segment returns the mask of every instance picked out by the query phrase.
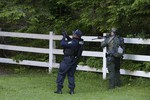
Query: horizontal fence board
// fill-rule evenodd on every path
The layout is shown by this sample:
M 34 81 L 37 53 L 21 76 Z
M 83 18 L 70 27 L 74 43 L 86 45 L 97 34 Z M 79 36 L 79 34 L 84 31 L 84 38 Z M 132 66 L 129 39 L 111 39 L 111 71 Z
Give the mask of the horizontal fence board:
M 26 33 L 22 33 L 12 32 L 8 32 L 0 31 L 0 36 L 9 37 L 13 37 L 24 38 L 37 39 L 44 39 L 49 40 L 49 35 L 38 34 Z
M 120 69 L 120 73 L 126 75 L 128 75 L 137 76 L 150 78 L 150 72 L 140 71 L 129 71 L 131 70 Z
M 64 37 L 62 35 L 53 35 L 53 40 L 60 40 Z
M 103 52 L 90 51 L 83 51 L 83 52 L 82 56 L 95 57 L 103 57 Z
M 52 66 L 53 64 L 53 68 L 59 68 L 60 64 L 58 63 L 53 63 Z
M 13 64 L 26 65 L 33 66 L 44 67 L 48 67 L 49 65 L 49 63 L 47 62 L 34 61 L 26 60 L 21 61 L 18 63 L 12 59 L 6 58 L 0 58 L 0 62 L 2 63 Z
M 101 42 L 105 39 L 98 39 L 97 36 L 83 36 L 81 37 L 85 40 L 83 41 L 90 42 Z
M 102 72 L 102 70 L 100 69 L 92 68 L 88 66 L 86 66 L 78 65 L 76 69 L 81 71 L 85 71 L 96 72 Z M 53 68 L 59 68 L 59 63 L 53 63 Z
M 56 54 L 63 55 L 63 50 L 61 49 L 53 49 L 53 54 Z
M 83 51 L 82 56 L 95 57 L 103 57 L 103 52 L 89 51 Z M 58 54 L 63 55 L 63 50 L 61 49 L 53 49 L 53 54 Z
M 85 40 L 83 41 L 90 42 L 101 42 L 105 39 L 97 39 L 97 37 L 95 36 L 83 36 L 81 37 Z M 61 40 L 62 38 L 62 36 L 60 35 L 54 35 L 53 38 L 53 40 Z M 71 35 L 68 36 L 73 37 Z
M 143 55 L 139 55 L 129 54 L 124 54 L 124 59 L 138 61 L 150 61 L 150 56 Z
M 77 70 L 84 71 L 97 72 L 103 72 L 102 69 L 100 69 L 92 68 L 88 66 L 84 66 L 78 65 Z
M 0 44 L 0 49 L 8 50 L 21 51 L 27 52 L 40 53 L 49 54 L 49 49 L 40 48 L 30 47 L 16 46 L 10 45 L 6 45 Z
M 150 45 L 150 39 L 146 39 L 138 38 L 124 38 L 124 42 L 126 43 L 133 44 L 145 44 Z

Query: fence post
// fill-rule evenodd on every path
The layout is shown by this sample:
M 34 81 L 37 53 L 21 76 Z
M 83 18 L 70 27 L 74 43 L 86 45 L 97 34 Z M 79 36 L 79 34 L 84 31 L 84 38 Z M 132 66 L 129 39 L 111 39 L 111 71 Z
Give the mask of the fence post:
M 56 41 L 53 41 L 53 49 L 56 49 Z M 51 62 L 56 63 L 56 57 L 57 56 L 53 55 L 53 61 Z M 54 32 L 53 35 L 55 35 Z
M 106 79 L 107 70 L 106 65 L 107 67 L 107 63 L 106 56 L 107 50 L 105 46 L 103 49 L 103 69 L 102 67 L 103 73 L 103 79 Z M 105 36 L 107 34 L 105 33 L 102 35 Z
M 49 73 L 51 73 L 53 65 L 53 32 L 50 32 L 49 35 Z

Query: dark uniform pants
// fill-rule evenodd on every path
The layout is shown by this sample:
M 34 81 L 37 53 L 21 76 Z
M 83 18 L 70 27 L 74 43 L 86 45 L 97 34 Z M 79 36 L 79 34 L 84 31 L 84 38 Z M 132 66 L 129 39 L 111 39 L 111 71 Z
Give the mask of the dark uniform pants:
M 120 58 L 111 57 L 107 57 L 107 66 L 109 73 L 109 88 L 115 88 L 115 86 L 121 86 L 120 73 Z
M 67 74 L 69 84 L 68 87 L 72 90 L 74 90 L 75 86 L 75 80 L 74 75 L 76 70 L 77 64 L 77 59 L 74 57 L 66 56 L 66 58 L 65 56 L 60 64 L 60 66 L 57 79 L 57 89 L 60 90 L 63 88 L 63 84 L 66 76 Z

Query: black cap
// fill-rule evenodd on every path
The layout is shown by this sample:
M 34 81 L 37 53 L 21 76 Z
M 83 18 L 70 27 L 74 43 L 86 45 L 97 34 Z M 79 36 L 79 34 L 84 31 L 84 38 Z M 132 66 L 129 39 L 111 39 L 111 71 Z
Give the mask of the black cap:
M 73 34 L 75 34 L 79 37 L 80 37 L 84 34 L 78 29 L 75 31 L 73 31 Z

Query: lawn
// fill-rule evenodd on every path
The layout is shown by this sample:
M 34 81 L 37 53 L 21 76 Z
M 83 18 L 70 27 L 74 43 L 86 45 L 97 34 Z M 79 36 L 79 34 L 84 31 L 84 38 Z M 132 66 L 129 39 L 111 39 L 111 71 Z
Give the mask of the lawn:
M 140 78 L 125 76 L 122 77 L 123 82 L 123 86 L 121 88 L 117 88 L 113 90 L 108 90 L 107 88 L 108 80 L 102 80 L 102 78 L 101 74 L 96 73 L 84 72 L 77 72 L 76 75 L 76 87 L 74 96 L 69 94 L 68 83 L 66 79 L 65 81 L 63 90 L 63 94 L 55 94 L 54 92 L 56 88 L 55 79 L 56 81 L 57 71 L 51 74 L 43 73 L 33 73 L 19 74 L 1 75 L 0 78 L 0 100 L 150 100 L 150 79 L 146 78 Z

